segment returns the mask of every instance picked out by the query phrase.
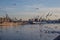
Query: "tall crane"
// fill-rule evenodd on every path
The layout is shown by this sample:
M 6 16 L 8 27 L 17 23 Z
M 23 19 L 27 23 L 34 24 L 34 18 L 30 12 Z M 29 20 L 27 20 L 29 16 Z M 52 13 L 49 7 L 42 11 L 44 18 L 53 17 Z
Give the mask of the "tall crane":
M 47 15 L 46 14 L 46 18 L 47 20 L 48 16 L 52 16 L 52 12 L 51 15 L 49 11 Z

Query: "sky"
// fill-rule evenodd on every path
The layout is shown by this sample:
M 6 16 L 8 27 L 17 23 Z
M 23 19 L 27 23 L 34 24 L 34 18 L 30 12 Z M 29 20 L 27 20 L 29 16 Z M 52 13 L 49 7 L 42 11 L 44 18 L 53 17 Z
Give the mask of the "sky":
M 46 16 L 46 13 L 47 15 L 50 11 L 50 15 L 52 12 L 52 16 L 49 18 L 53 19 L 56 18 L 54 19 L 59 18 L 60 18 L 60 0 L 0 0 L 0 16 L 5 16 L 5 14 L 7 14 L 11 17 L 23 18 L 27 19 L 28 18 L 32 18 L 36 16 L 44 16 L 42 15 Z

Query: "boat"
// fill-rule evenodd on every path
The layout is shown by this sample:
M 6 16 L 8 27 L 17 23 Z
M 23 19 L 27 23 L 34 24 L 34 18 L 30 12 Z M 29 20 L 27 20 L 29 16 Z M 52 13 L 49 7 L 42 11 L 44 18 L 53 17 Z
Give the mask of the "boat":
M 33 21 L 29 22 L 31 24 L 46 24 L 48 22 L 41 22 L 37 21 L 39 22 Z
M 33 22 L 33 24 L 46 24 L 48 22 Z

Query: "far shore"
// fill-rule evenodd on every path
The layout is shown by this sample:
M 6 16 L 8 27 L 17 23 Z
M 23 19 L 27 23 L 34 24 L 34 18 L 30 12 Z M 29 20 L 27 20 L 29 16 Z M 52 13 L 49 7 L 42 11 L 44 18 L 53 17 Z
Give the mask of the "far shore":
M 0 26 L 14 26 L 23 25 L 27 23 L 25 22 L 2 22 L 4 23 L 0 23 Z

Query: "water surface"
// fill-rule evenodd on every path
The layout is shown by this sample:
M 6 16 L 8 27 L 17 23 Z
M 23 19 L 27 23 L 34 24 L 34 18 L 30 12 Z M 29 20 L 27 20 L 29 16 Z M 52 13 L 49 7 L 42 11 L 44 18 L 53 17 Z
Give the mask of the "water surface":
M 60 34 L 56 33 L 48 33 L 47 30 L 52 31 L 59 31 L 60 29 L 60 24 L 40 24 L 42 25 L 38 24 L 32 24 L 34 25 L 29 24 L 28 25 L 24 25 L 16 26 L 0 26 L 0 40 L 52 40 Z

